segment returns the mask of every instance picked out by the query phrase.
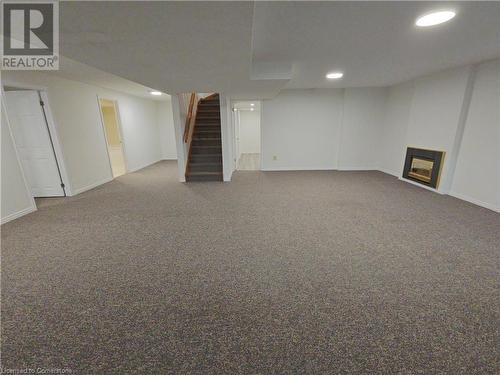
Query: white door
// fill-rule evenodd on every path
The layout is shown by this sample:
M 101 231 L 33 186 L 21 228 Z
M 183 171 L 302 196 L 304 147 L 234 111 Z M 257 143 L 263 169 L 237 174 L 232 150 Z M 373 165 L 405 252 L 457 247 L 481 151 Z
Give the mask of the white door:
M 57 164 L 49 134 L 44 114 L 41 106 L 38 91 L 13 91 L 5 92 L 6 100 L 7 113 L 12 129 L 15 144 L 19 154 L 24 171 L 34 197 L 42 197 L 65 196 L 64 191 L 61 185 L 61 181 Z

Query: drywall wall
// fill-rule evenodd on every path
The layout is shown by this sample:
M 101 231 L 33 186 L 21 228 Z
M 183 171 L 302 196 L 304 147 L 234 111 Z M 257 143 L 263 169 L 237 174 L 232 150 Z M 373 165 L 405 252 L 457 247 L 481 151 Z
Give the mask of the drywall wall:
M 450 194 L 500 212 L 500 60 L 482 63 L 477 68 L 468 114 L 458 156 Z
M 379 144 L 384 122 L 384 113 L 387 88 L 356 88 L 352 89 L 290 90 L 282 91 L 275 99 L 262 101 L 262 152 L 263 170 L 323 169 L 364 170 L 377 169 L 380 151 Z
M 36 207 L 24 180 L 21 167 L 15 151 L 14 144 L 9 128 L 4 108 L 3 98 L 2 97 L 1 114 L 1 210 L 1 222 L 2 224 L 23 215 L 36 210 Z
M 234 170 L 234 160 L 235 156 L 234 143 L 234 128 L 232 125 L 232 118 L 231 99 L 224 95 L 220 95 L 220 105 L 221 127 L 222 156 L 223 166 L 223 181 L 227 182 L 231 181 L 232 174 Z
M 272 99 L 262 101 L 261 112 L 261 127 L 262 137 L 261 154 L 263 170 L 308 170 L 337 169 L 338 144 L 342 115 L 342 89 L 315 89 L 313 90 L 285 90 Z
M 171 99 L 173 116 L 175 137 L 177 154 L 178 176 L 180 182 L 185 182 L 185 174 L 189 150 L 187 145 L 184 141 L 184 133 L 188 111 L 190 94 L 185 93 L 181 94 L 173 95 Z
M 162 159 L 167 160 L 177 160 L 177 151 L 173 118 L 172 103 L 169 99 L 168 101 L 157 102 L 157 113 L 159 132 L 160 141 L 161 147 L 161 155 Z
M 244 153 L 260 153 L 260 145 L 261 141 L 260 136 L 260 111 L 239 111 L 239 115 L 240 119 L 239 124 L 239 154 Z
M 472 72 L 471 66 L 466 66 L 441 72 L 415 80 L 415 85 L 409 119 L 406 144 L 412 147 L 437 150 L 446 152 L 438 191 L 442 193 L 448 193 L 457 152 L 454 148 L 456 144 L 455 140 L 460 127 L 462 108 L 465 104 L 467 86 Z
M 409 117 L 413 94 L 413 82 L 409 82 L 400 85 L 394 86 L 389 89 L 384 112 L 383 128 L 380 138 L 379 148 L 380 154 L 379 165 L 379 169 L 384 172 L 398 177 L 402 175 L 406 150 L 406 139 Z
M 47 73 L 24 71 L 10 71 L 2 73 L 2 84 L 17 87 L 45 88 L 47 92 L 50 107 L 60 140 L 72 193 L 76 194 L 109 181 L 112 177 L 97 98 L 116 100 L 118 104 L 119 117 L 123 138 L 123 144 L 129 171 L 133 171 L 153 163 L 161 159 L 161 155 L 156 112 L 156 102 L 149 100 L 58 77 Z
M 344 95 L 343 115 L 339 148 L 338 169 L 345 170 L 370 170 L 378 168 L 379 161 L 381 133 L 383 128 L 385 103 L 387 90 L 383 88 L 354 88 L 345 90 Z
M 130 172 L 143 168 L 156 162 L 161 160 L 161 150 L 157 117 L 156 102 L 154 101 L 117 93 L 109 92 L 104 92 L 99 96 L 110 96 L 117 101 L 119 119 L 121 123 L 121 129 L 123 136 L 123 144 L 128 170 Z

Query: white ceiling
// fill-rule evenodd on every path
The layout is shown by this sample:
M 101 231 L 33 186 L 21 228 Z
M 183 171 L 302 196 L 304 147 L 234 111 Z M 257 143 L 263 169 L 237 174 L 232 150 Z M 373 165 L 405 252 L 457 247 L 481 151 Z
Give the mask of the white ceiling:
M 255 12 L 253 53 L 254 61 L 293 61 L 292 79 L 286 84 L 286 88 L 309 88 L 387 86 L 448 68 L 476 62 L 500 56 L 500 3 L 466 2 L 402 2 L 288 2 L 284 3 L 268 2 L 257 2 Z M 415 19 L 420 15 L 442 8 L 456 10 L 457 16 L 448 23 L 427 28 L 419 28 L 414 25 Z M 338 81 L 325 80 L 325 73 L 336 70 L 344 71 L 344 77 Z
M 61 53 L 68 57 L 137 83 L 169 93 L 188 92 L 221 92 L 238 99 L 259 99 L 272 97 L 284 88 L 303 88 L 387 86 L 447 68 L 476 62 L 500 56 L 500 2 L 282 2 L 236 2 L 61 2 Z M 450 23 L 423 29 L 415 28 L 414 23 L 416 17 L 429 11 L 444 8 L 454 8 L 458 14 Z M 327 81 L 324 76 L 329 70 L 342 70 L 345 74 L 343 80 Z
M 154 89 L 103 71 L 82 63 L 60 56 L 60 69 L 56 71 L 46 71 L 46 73 L 56 75 L 65 78 L 112 90 L 113 90 L 148 99 L 158 101 L 163 101 L 172 99 L 167 93 L 160 96 L 154 96 L 149 93 Z

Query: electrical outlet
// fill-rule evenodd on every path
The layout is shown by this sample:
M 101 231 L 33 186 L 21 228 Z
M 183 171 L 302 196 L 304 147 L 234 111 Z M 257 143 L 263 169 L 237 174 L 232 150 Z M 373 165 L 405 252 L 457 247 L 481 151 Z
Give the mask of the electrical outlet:
M 273 160 L 276 161 L 277 160 L 277 156 L 275 155 L 273 155 Z

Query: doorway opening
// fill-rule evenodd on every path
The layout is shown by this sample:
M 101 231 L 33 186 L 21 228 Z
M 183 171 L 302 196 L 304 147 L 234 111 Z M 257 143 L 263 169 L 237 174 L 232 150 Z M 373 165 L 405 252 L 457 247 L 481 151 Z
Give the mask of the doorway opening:
M 99 104 L 108 153 L 111 168 L 113 177 L 115 178 L 124 174 L 127 172 L 120 125 L 116 101 L 107 99 L 99 99 Z
M 14 145 L 19 158 L 26 182 L 33 198 L 65 197 L 67 188 L 63 180 L 63 168 L 62 159 L 57 155 L 60 151 L 56 133 L 48 105 L 45 92 L 36 90 L 11 87 L 4 87 L 5 106 Z
M 260 110 L 260 101 L 239 101 L 234 103 L 233 108 L 234 115 L 235 153 L 236 170 L 261 170 L 261 140 L 260 119 L 261 115 Z

